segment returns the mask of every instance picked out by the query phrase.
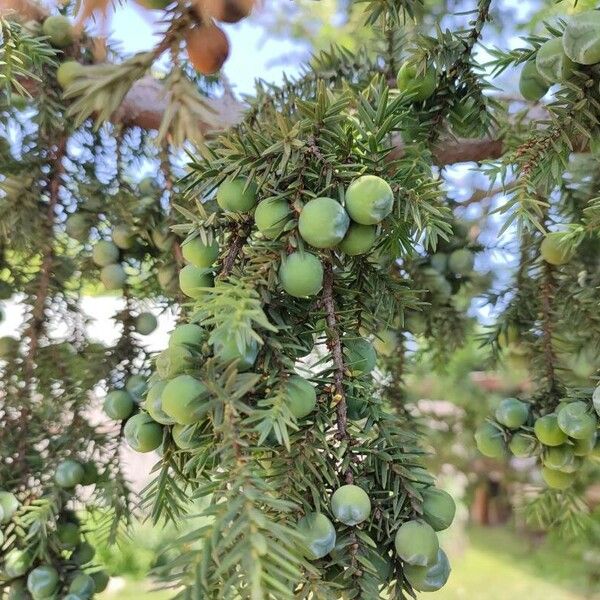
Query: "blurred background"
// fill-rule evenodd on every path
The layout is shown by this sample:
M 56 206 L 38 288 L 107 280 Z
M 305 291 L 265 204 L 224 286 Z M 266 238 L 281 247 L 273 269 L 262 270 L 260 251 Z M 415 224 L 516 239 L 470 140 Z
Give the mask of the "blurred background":
M 531 600 L 563 600 L 600 599 L 600 486 L 585 481 L 585 499 L 594 511 L 584 530 L 567 537 L 541 533 L 536 506 L 526 502 L 528 492 L 537 485 L 533 461 L 513 459 L 510 465 L 480 457 L 474 445 L 473 431 L 502 398 L 529 388 L 526 364 L 519 364 L 518 355 L 494 371 L 480 339 L 494 315 L 490 304 L 474 290 L 472 295 L 461 300 L 469 303 L 473 324 L 469 341 L 442 367 L 418 334 L 410 341 L 411 355 L 407 381 L 411 410 L 422 417 L 432 455 L 431 467 L 438 475 L 438 484 L 453 495 L 460 510 L 454 525 L 443 534 L 442 544 L 450 552 L 453 571 L 446 588 L 430 596 L 440 600 L 476 599 L 497 600 L 524 598 Z M 360 25 L 360 4 L 339 0 L 265 0 L 253 16 L 227 28 L 233 48 L 224 71 L 236 95 L 251 95 L 256 78 L 275 83 L 299 74 L 313 51 L 327 48 L 333 43 L 354 49 L 367 41 L 373 33 Z M 456 214 L 469 223 L 470 234 L 486 249 L 478 255 L 478 271 L 488 271 L 493 285 L 505 284 L 516 259 L 510 244 L 511 232 L 499 236 L 500 217 L 493 212 L 503 202 L 501 193 L 488 193 L 490 182 L 467 163 L 443 171 L 449 196 L 457 202 Z M 169 558 L 169 545 L 178 532 L 143 523 L 143 514 L 129 537 L 115 547 L 98 547 L 98 557 L 114 577 L 102 599 L 170 598 L 173 592 L 156 590 L 147 572 Z M 493 4 L 493 18 L 477 56 L 483 65 L 489 58 L 488 47 L 515 48 L 522 44 L 520 38 L 544 27 L 544 23 L 573 10 L 573 2 L 502 0 Z M 148 11 L 131 2 L 121 4 L 109 18 L 91 24 L 91 28 L 107 36 L 122 52 L 133 53 L 151 47 L 153 35 L 162 28 L 158 11 Z M 90 334 L 109 344 L 116 326 L 110 321 L 122 302 L 114 296 L 98 296 L 91 290 L 82 307 L 90 319 Z M 465 27 L 475 2 L 426 0 L 422 11 L 425 27 L 439 19 L 443 29 Z M 142 492 L 156 458 L 122 449 L 129 476 L 138 491 Z M 174 322 L 172 314 L 162 313 L 157 330 L 146 339 L 149 351 L 163 349 Z M 15 334 L 22 320 L 17 297 L 5 305 L 6 319 L 0 326 L 0 335 Z M 519 73 L 508 71 L 495 80 L 491 95 L 516 96 Z M 596 354 L 578 357 L 573 367 L 574 375 L 589 376 L 600 364 Z M 577 6 L 595 7 L 588 0 Z M 100 412 L 89 418 L 104 419 Z

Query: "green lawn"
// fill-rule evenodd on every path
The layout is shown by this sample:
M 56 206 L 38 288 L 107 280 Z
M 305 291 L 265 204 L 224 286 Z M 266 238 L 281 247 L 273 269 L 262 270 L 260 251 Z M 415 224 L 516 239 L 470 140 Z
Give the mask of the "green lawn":
M 574 558 L 565 557 L 559 550 L 545 545 L 538 547 L 505 528 L 469 530 L 467 548 L 452 554 L 451 558 L 453 570 L 447 586 L 439 592 L 419 596 L 436 600 L 600 600 L 600 589 L 590 590 L 584 565 Z M 101 595 L 101 600 L 167 600 L 173 594 L 165 592 L 150 592 L 150 585 L 140 582 L 128 582 L 125 588 Z
M 600 590 L 590 591 L 584 567 L 577 561 L 561 555 L 559 550 L 547 547 L 537 548 L 525 539 L 520 539 L 515 534 L 504 529 L 477 529 L 469 532 L 470 542 L 464 553 L 452 557 L 453 570 L 449 581 L 443 590 L 423 596 L 437 600 L 583 600 L 600 599 Z

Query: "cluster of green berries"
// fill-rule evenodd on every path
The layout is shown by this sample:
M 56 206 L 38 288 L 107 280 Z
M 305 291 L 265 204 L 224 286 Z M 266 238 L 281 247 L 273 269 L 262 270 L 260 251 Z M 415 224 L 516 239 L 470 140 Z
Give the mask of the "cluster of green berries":
M 423 514 L 421 518 L 404 522 L 398 529 L 394 537 L 395 559 L 401 560 L 404 575 L 415 590 L 424 591 L 437 591 L 444 585 L 449 577 L 450 567 L 446 554 L 439 546 L 437 532 L 448 528 L 454 519 L 456 507 L 452 497 L 443 490 L 433 487 L 423 489 Z M 336 550 L 337 532 L 333 523 L 325 514 L 313 512 L 305 515 L 298 522 L 297 527 L 303 537 L 305 556 L 311 560 L 319 560 L 330 554 L 335 556 Z M 372 509 L 370 498 L 363 488 L 353 484 L 340 486 L 331 496 L 329 509 L 334 520 L 349 527 L 355 527 L 368 522 Z M 389 576 L 391 570 L 392 556 L 386 555 L 382 557 L 383 569 L 377 569 L 383 581 Z
M 363 255 L 372 251 L 376 242 L 379 224 L 391 213 L 394 205 L 394 194 L 389 184 L 378 176 L 364 175 L 351 182 L 345 193 L 343 205 L 335 199 L 327 197 L 318 197 L 308 201 L 302 208 L 296 219 L 287 201 L 280 198 L 267 198 L 257 204 L 256 187 L 252 183 L 240 178 L 224 182 L 218 189 L 216 198 L 219 205 L 225 211 L 236 213 L 254 212 L 254 219 L 257 230 L 266 238 L 275 239 L 296 226 L 300 238 L 309 246 L 318 250 L 335 248 L 349 256 Z M 317 255 L 302 248 L 285 257 L 280 266 L 279 279 L 283 290 L 292 296 L 301 298 L 313 296 L 322 289 L 324 274 L 323 267 Z
M 525 63 L 520 75 L 520 91 L 524 98 L 531 101 L 538 101 L 546 94 L 552 85 L 564 82 L 572 78 L 575 72 L 600 62 L 600 12 L 595 10 L 589 10 L 574 15 L 569 18 L 562 36 L 553 38 L 543 43 L 536 52 L 535 58 Z
M 96 569 L 91 564 L 95 554 L 94 548 L 83 539 L 79 522 L 75 514 L 64 509 L 53 522 L 46 524 L 51 541 L 49 545 L 53 551 L 53 562 L 40 561 L 29 548 L 12 547 L 4 554 L 0 563 L 0 575 L 3 580 L 0 587 L 4 587 L 9 600 L 53 600 L 59 597 L 65 600 L 87 600 L 106 589 L 110 578 L 105 571 Z M 72 490 L 78 484 L 87 485 L 96 482 L 97 474 L 94 467 L 68 459 L 58 465 L 55 475 L 56 485 L 64 490 Z M 8 527 L 18 514 L 20 503 L 14 494 L 0 490 L 0 525 Z M 5 541 L 2 529 L 0 529 L 0 548 Z
M 501 458 L 507 455 L 507 449 L 513 456 L 521 458 L 536 456 L 540 461 L 542 478 L 550 488 L 562 490 L 571 486 L 586 459 L 600 458 L 600 441 L 598 435 L 600 408 L 600 386 L 593 392 L 592 403 L 579 400 L 562 402 L 554 412 L 534 417 L 528 403 L 514 398 L 504 399 L 497 408 L 494 420 L 484 423 L 475 434 L 476 443 L 480 452 L 486 456 L 494 458 Z

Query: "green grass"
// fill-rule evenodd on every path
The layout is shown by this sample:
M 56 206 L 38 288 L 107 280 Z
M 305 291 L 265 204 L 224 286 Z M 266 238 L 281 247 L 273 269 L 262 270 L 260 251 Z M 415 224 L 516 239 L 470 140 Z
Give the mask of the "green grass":
M 561 551 L 560 547 L 545 545 L 537 547 L 529 541 L 503 528 L 499 529 L 474 529 L 469 532 L 470 542 L 464 552 L 451 557 L 453 569 L 448 583 L 444 589 L 424 596 L 438 600 L 583 600 L 600 599 L 600 589 L 590 590 L 585 565 Z
M 439 592 L 419 595 L 420 598 L 438 600 L 600 600 L 600 588 L 591 589 L 587 576 L 589 568 L 575 557 L 562 552 L 560 546 L 545 544 L 537 544 L 505 528 L 475 528 L 468 531 L 468 542 L 463 549 L 452 553 L 451 560 L 453 569 L 447 586 Z M 129 581 L 124 589 L 102 594 L 100 600 L 167 600 L 173 596 L 171 592 L 152 592 L 150 583 Z

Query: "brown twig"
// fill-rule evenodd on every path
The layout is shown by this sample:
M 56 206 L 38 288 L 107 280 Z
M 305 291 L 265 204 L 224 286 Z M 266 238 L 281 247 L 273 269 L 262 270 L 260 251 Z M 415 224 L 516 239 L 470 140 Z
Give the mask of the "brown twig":
M 50 285 L 51 275 L 54 259 L 54 249 L 53 245 L 54 235 L 55 213 L 59 198 L 61 179 L 64 168 L 62 161 L 66 151 L 67 136 L 62 136 L 55 148 L 50 159 L 51 169 L 49 181 L 49 200 L 47 208 L 47 217 L 45 223 L 44 242 L 42 248 L 42 259 L 36 293 L 36 299 L 32 308 L 31 317 L 31 322 L 25 334 L 29 339 L 29 347 L 25 365 L 26 379 L 32 379 L 39 343 L 39 339 L 43 331 L 45 321 L 44 314 Z
M 251 232 L 252 223 L 252 219 L 249 219 L 244 222 L 234 234 L 233 239 L 229 247 L 229 250 L 227 255 L 223 261 L 219 277 L 224 278 L 230 275 L 236 260 Z
M 552 343 L 553 331 L 553 323 L 552 306 L 555 290 L 555 282 L 553 268 L 550 264 L 544 261 L 543 268 L 542 280 L 540 288 L 541 302 L 541 313 L 542 343 L 544 355 L 546 371 L 546 377 L 548 380 L 548 391 L 554 394 L 557 386 L 554 367 L 556 359 Z
M 347 438 L 347 405 L 343 383 L 344 375 L 346 370 L 344 360 L 340 335 L 337 320 L 333 290 L 334 279 L 332 262 L 329 259 L 325 264 L 324 269 L 324 273 L 322 299 L 322 304 L 325 311 L 325 315 L 328 328 L 328 345 L 332 353 L 334 368 L 334 386 L 335 392 L 334 399 L 336 403 L 338 436 L 341 438 Z

